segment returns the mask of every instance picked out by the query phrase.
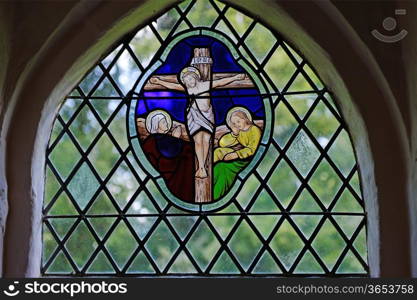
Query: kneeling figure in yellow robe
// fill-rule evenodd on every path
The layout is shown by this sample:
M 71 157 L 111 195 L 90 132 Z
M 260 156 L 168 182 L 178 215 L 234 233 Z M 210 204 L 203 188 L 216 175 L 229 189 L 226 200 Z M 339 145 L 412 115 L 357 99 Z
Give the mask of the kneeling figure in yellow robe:
M 261 137 L 261 129 L 258 127 L 249 120 L 245 113 L 236 110 L 231 117 L 231 128 L 233 132 L 223 135 L 219 141 L 219 147 L 214 150 L 214 164 L 218 161 L 228 161 L 238 159 L 244 159 L 253 155 L 258 147 Z M 236 150 L 231 148 L 239 144 L 242 145 L 243 149 Z

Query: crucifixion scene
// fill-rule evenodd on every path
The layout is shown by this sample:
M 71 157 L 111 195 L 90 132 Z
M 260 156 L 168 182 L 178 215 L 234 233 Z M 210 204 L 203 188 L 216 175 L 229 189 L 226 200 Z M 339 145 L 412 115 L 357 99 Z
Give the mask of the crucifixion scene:
M 150 162 L 161 175 L 171 193 L 178 198 L 189 203 L 210 203 L 221 199 L 232 187 L 238 174 L 249 164 L 259 145 L 264 125 L 264 106 L 258 90 L 249 76 L 242 67 L 235 62 L 228 49 L 217 40 L 207 37 L 187 38 L 175 46 L 171 51 L 164 64 L 150 76 L 140 92 L 136 112 L 138 135 L 143 151 Z

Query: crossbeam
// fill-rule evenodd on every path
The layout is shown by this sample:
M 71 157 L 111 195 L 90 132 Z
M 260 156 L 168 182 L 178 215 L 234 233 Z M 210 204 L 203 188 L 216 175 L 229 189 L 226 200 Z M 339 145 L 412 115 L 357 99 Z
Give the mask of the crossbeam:
M 174 83 L 179 83 L 178 81 L 177 74 L 170 74 L 166 75 L 155 75 L 149 78 L 143 89 L 146 91 L 155 90 L 166 90 L 166 88 L 158 84 L 154 84 L 150 82 L 152 78 L 158 77 L 162 80 Z M 251 80 L 246 74 L 244 80 L 238 80 L 226 85 L 217 88 L 215 89 L 245 88 L 251 88 L 256 87 Z M 216 80 L 240 74 L 241 73 L 213 73 L 213 80 Z

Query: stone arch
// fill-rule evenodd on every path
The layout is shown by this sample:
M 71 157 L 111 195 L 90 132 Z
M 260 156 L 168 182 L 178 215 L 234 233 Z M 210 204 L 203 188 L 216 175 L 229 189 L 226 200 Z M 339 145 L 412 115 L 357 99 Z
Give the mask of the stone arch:
M 304 3 L 302 10 L 285 2 L 280 4 L 263 1 L 242 4 L 237 1 L 231 1 L 253 15 L 262 16 L 262 20 L 296 46 L 314 66 L 322 66 L 317 71 L 324 82 L 334 93 L 350 129 L 362 171 L 364 197 L 368 210 L 368 247 L 371 276 L 408 276 L 410 272 L 410 255 L 408 245 L 408 216 L 406 187 L 400 183 L 406 182 L 408 173 L 404 124 L 401 120 L 391 91 L 381 71 L 369 51 L 346 21 L 332 4 L 325 2 Z M 64 96 L 69 93 L 82 76 L 118 38 L 169 5 L 174 1 L 143 1 L 139 3 L 125 2 L 120 3 L 104 2 L 91 4 L 83 2 L 75 5 L 19 77 L 15 89 L 9 94 L 10 104 L 5 114 L 2 130 L 2 158 L 7 172 L 2 171 L 2 179 L 7 178 L 7 192 L 4 197 L 10 198 L 5 240 L 4 275 L 8 277 L 39 277 L 41 248 L 41 216 L 44 176 L 43 171 L 45 152 L 54 117 Z M 391 172 L 398 174 L 398 181 L 391 182 Z M 402 199 L 396 205 L 393 211 L 392 199 Z M 397 157 L 395 161 L 387 161 L 386 155 Z M 360 69 L 366 81 L 356 74 Z M 383 128 L 379 126 L 382 119 L 387 126 Z M 374 108 L 378 106 L 378 115 L 374 114 Z M 393 244 L 404 245 L 394 249 Z M 395 264 L 391 262 L 392 257 L 396 258 Z M 384 152 L 380 148 L 381 144 L 385 146 Z M 326 27 L 326 37 L 322 32 Z M 310 16 L 315 16 L 313 23 Z M 398 235 L 398 231 L 405 233 Z

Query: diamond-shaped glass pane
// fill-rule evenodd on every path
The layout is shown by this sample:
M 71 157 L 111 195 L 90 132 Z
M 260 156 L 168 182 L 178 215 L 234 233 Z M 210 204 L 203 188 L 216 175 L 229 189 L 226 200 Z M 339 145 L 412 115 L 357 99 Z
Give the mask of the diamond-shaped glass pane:
M 314 84 L 316 89 L 320 89 L 324 88 L 323 84 L 316 74 L 309 65 L 305 65 L 304 68 L 303 68 L 307 75 L 311 80 L 313 84 Z
M 256 193 L 256 192 L 259 188 L 260 184 L 259 180 L 257 179 L 255 175 L 251 175 L 246 181 L 236 198 L 240 205 L 244 208 L 245 208 L 252 199 L 252 195 Z M 265 160 L 266 159 L 262 160 L 265 161 Z
M 345 215 L 335 215 L 337 216 L 333 216 L 333 217 L 348 238 L 350 239 L 354 233 L 358 228 L 360 224 L 363 220 L 364 218 L 363 216 L 349 215 L 343 216 Z
M 129 45 L 132 49 L 143 67 L 147 67 L 153 57 L 160 46 L 160 43 L 155 35 L 149 26 L 147 26 L 139 31 L 132 40 Z
M 154 205 L 145 191 L 141 191 L 132 203 L 128 211 L 129 214 L 146 214 L 157 213 L 157 210 Z
M 310 114 L 306 124 L 308 128 L 322 147 L 324 148 L 328 143 L 331 138 L 335 133 L 340 124 L 339 122 L 333 114 L 324 103 L 323 101 L 320 101 L 311 114 Z M 348 149 L 338 148 L 340 155 L 345 155 L 348 151 Z
M 102 77 L 103 73 L 103 72 L 99 66 L 96 66 L 81 82 L 79 85 L 79 86 L 85 95 L 89 95 L 91 92 L 93 88 L 97 83 L 100 78 Z
M 273 137 L 279 145 L 280 147 L 284 147 L 288 140 L 292 135 L 298 126 L 298 122 L 282 101 L 275 107 L 275 119 L 274 126 Z
M 272 256 L 269 252 L 265 251 L 259 260 L 256 266 L 253 271 L 254 274 L 278 274 L 282 273 L 282 272 L 278 265 Z
M 196 1 L 191 9 L 187 15 L 188 20 L 191 22 L 194 27 L 201 27 L 199 26 L 207 27 L 211 26 L 215 19 L 217 18 L 218 14 L 209 1 Z
M 134 84 L 138 79 L 138 78 L 141 73 L 141 71 L 139 67 L 136 63 L 127 49 L 125 49 L 119 57 L 114 65 L 109 72 L 115 82 L 120 90 L 126 95 L 132 88 Z
M 155 269 L 153 267 L 151 263 L 143 252 L 139 252 L 133 261 L 130 265 L 127 271 L 128 274 L 131 273 L 148 274 L 155 273 Z
M 87 271 L 88 274 L 108 274 L 115 273 L 115 272 L 114 268 L 106 255 L 101 251 L 100 251 L 88 268 Z
M 60 185 L 58 181 L 53 173 L 49 167 L 47 167 L 46 170 L 46 176 L 45 193 L 44 207 L 48 205 L 51 199 L 56 193 L 60 187 Z
M 54 167 L 59 174 L 62 179 L 66 179 L 75 166 L 79 160 L 81 156 L 79 152 L 67 134 L 64 134 L 57 145 L 52 151 L 49 155 L 49 158 Z
M 153 181 L 148 181 L 148 182 L 146 185 L 147 190 L 156 203 L 157 207 L 161 208 L 159 209 L 163 209 L 166 207 L 167 203 L 166 199 L 163 196 L 158 189 L 158 188 Z
M 340 117 L 341 115 L 336 105 L 334 100 L 331 95 L 327 92 L 325 93 L 324 94 L 324 101 L 330 105 L 334 114 Z
M 119 97 L 123 96 L 116 88 L 112 81 L 110 80 L 108 76 L 105 76 L 98 86 L 94 91 L 92 95 L 94 97 Z
M 122 106 L 115 116 L 114 117 L 108 128 L 116 141 L 118 145 L 121 149 L 123 152 L 128 146 L 127 134 L 126 127 L 126 106 Z
M 322 218 L 322 216 L 318 215 L 293 215 L 292 218 L 294 222 L 307 239 L 311 236 L 314 231 Z
M 103 59 L 101 63 L 107 68 L 109 67 L 109 66 L 113 61 L 116 56 L 120 51 L 122 47 L 122 45 L 119 45 Z
M 292 82 L 288 82 L 285 88 L 284 87 L 285 92 L 309 92 L 314 91 L 314 89 L 311 85 L 309 81 L 309 78 L 304 75 L 305 74 L 300 71 L 298 71 L 296 75 L 296 76 Z
M 237 230 L 234 234 L 228 245 L 232 251 L 236 258 L 244 269 L 247 269 L 255 258 L 261 247 L 262 243 L 249 225 L 246 221 L 242 221 Z
M 278 47 L 274 52 L 272 56 L 271 56 L 266 64 L 264 69 L 268 74 L 277 88 L 281 91 L 286 85 L 289 80 L 296 69 L 295 65 L 286 52 L 282 47 Z
M 306 94 L 305 94 L 286 95 L 285 98 L 289 104 L 296 113 L 300 119 L 304 119 L 304 118 L 317 98 L 319 94 L 312 93 L 308 93 Z
M 53 252 L 54 252 L 58 245 L 54 237 L 45 224 L 43 226 L 43 247 L 42 260 L 43 264 L 47 263 L 49 260 Z
M 107 187 L 112 195 L 119 205 L 122 210 L 131 199 L 134 194 L 139 187 L 139 184 L 137 180 L 130 171 L 128 166 L 125 162 L 121 163 L 107 183 Z
M 333 268 L 336 262 L 346 245 L 344 241 L 337 230 L 329 220 L 326 220 L 319 232 L 315 238 L 312 244 L 313 247 L 330 271 Z
M 286 219 L 281 225 L 274 237 L 271 241 L 270 245 L 273 250 L 283 264 L 287 270 L 291 267 L 294 261 L 302 249 L 304 244 L 300 237 L 291 225 Z
M 176 9 L 171 9 L 163 15 L 156 20 L 153 24 L 155 28 L 158 32 L 161 37 L 161 38 L 166 39 L 166 38 L 169 34 L 174 26 L 177 22 L 180 16 Z
M 335 212 L 346 212 L 344 213 L 353 212 L 358 213 L 363 212 L 363 208 L 358 201 L 349 190 L 345 189 L 339 198 L 338 198 L 336 203 L 332 211 Z
M 210 262 L 215 254 L 220 249 L 220 244 L 216 237 L 205 221 L 202 221 L 197 228 L 191 238 L 187 243 L 187 247 L 200 267 L 204 270 Z
M 135 231 L 138 237 L 143 240 L 148 234 L 151 229 L 154 225 L 157 219 L 157 217 L 128 217 L 127 219 Z
M 221 20 L 216 27 L 216 29 L 222 32 L 230 38 L 231 38 L 236 44 L 237 40 L 234 34 L 231 30 L 229 26 L 222 20 Z
M 177 257 L 174 262 L 170 268 L 168 273 L 190 274 L 194 274 L 198 272 L 190 259 L 183 250 Z
M 56 140 L 62 133 L 63 127 L 58 119 L 56 119 L 54 123 L 54 125 L 51 134 L 50 138 L 49 145 L 52 145 Z M 73 112 L 72 110 L 69 111 Z M 59 142 L 58 140 L 57 142 Z
M 120 154 L 106 133 L 104 133 L 100 138 L 91 151 L 88 156 L 88 157 L 94 166 L 97 172 L 103 180 L 106 178 L 118 160 L 120 156 Z
M 271 143 L 268 149 L 268 150 L 258 166 L 257 169 L 258 174 L 264 179 L 278 158 L 279 157 L 279 153 L 275 146 Z
M 127 157 L 129 161 L 133 168 L 133 169 L 130 170 L 135 174 L 143 181 L 148 177 L 148 176 L 147 172 L 146 174 L 143 168 L 139 166 L 138 161 L 134 157 L 131 151 L 129 151 L 127 155 Z
M 267 216 L 261 215 L 252 215 L 248 217 L 250 218 L 250 219 L 254 224 L 258 230 L 262 235 L 265 239 L 267 239 L 271 233 L 280 218 L 280 216 L 276 215 L 265 215 Z
M 196 216 L 171 216 L 173 217 L 168 217 L 168 219 L 171 224 L 174 228 L 177 233 L 180 237 L 182 239 L 184 239 L 189 233 L 193 226 L 196 222 L 197 218 Z
M 211 271 L 211 274 L 240 274 L 240 270 L 231 257 L 226 251 L 225 251 L 224 250 L 217 260 L 213 267 Z
M 361 196 L 362 195 L 361 190 L 360 182 L 358 172 L 356 171 L 352 177 L 350 181 L 350 186 L 353 188 L 357 195 Z
M 74 271 L 70 263 L 63 253 L 62 250 L 55 258 L 49 267 L 46 273 L 49 274 L 69 274 L 73 272 Z
M 163 222 L 161 222 L 153 233 L 149 240 L 147 242 L 145 246 L 149 252 L 161 272 L 166 266 L 179 245 L 177 241 L 174 237 L 167 225 Z
M 331 203 L 340 187 L 341 187 L 342 183 L 340 178 L 329 163 L 325 160 L 323 160 L 318 167 L 312 176 L 309 182 L 310 187 L 311 187 L 323 204 L 327 206 Z
M 262 63 L 265 58 L 268 54 L 272 48 L 276 41 L 276 39 L 270 31 L 265 27 L 258 23 L 257 23 L 245 40 L 245 42 L 251 52 L 255 57 L 259 63 Z
M 337 271 L 339 273 L 360 274 L 366 274 L 366 271 L 364 267 L 358 259 L 358 257 L 354 255 L 353 251 L 348 251 L 340 265 Z
M 90 99 L 89 101 L 94 108 L 95 111 L 100 117 L 103 122 L 106 122 L 114 111 L 120 104 L 121 100 L 98 99 L 97 99 Z
M 339 169 L 345 177 L 349 174 L 356 163 L 351 142 L 349 136 L 344 129 L 338 136 L 332 146 L 328 152 L 329 156 Z
M 297 190 L 301 184 L 300 180 L 298 178 L 288 164 L 282 160 L 276 168 L 269 179 L 268 184 L 273 192 L 281 203 L 286 207 L 289 203 Z
M 88 106 L 84 106 L 73 121 L 70 126 L 70 130 L 72 134 L 75 138 L 83 150 L 86 151 L 91 144 L 94 139 L 101 128 L 96 118 L 93 113 Z
M 275 202 L 272 197 L 274 197 L 266 190 L 268 189 L 263 189 L 259 194 L 259 196 L 253 199 L 252 202 L 253 203 L 250 208 L 250 212 L 267 213 L 275 212 L 279 212 L 280 210 L 276 203 Z
M 182 1 L 182 2 L 178 4 L 178 6 L 181 11 L 185 11 L 193 1 L 191 0 L 186 0 Z
M 83 163 L 74 176 L 68 185 L 68 189 L 74 199 L 81 209 L 84 209 L 95 193 L 99 187 L 99 183 L 87 163 Z
M 359 234 L 356 238 L 353 244 L 355 248 L 359 253 L 364 261 L 367 261 L 367 249 L 366 234 L 366 230 L 363 226 Z
M 190 28 L 186 22 L 184 21 L 182 21 L 173 34 L 174 36 L 183 32 L 184 31 L 189 29 Z
M 298 264 L 294 271 L 295 274 L 320 274 L 324 273 L 324 271 L 322 267 L 317 260 L 310 251 L 306 251 L 304 255 Z
M 88 210 L 88 214 L 95 215 L 100 215 L 113 214 L 117 213 L 116 209 L 108 196 L 105 192 L 101 192 L 96 198 L 93 203 Z
M 72 259 L 76 264 L 81 269 L 85 264 L 90 256 L 97 246 L 96 241 L 84 222 L 80 222 L 67 241 L 65 246 L 71 256 Z
M 95 218 L 89 218 L 89 222 L 93 228 L 98 237 L 102 240 L 108 232 L 111 226 L 115 223 L 116 219 L 117 218 L 103 217 L 99 217 Z
M 242 36 L 246 31 L 252 22 L 252 19 L 249 17 L 232 8 L 229 7 L 226 12 L 225 16 L 230 23 L 240 36 Z
M 61 241 L 66 235 L 75 222 L 77 218 L 51 218 L 49 221 L 54 231 L 58 236 Z
M 239 216 L 233 215 L 217 215 L 213 216 L 209 216 L 209 219 L 212 224 L 222 239 L 225 240 L 228 236 L 239 218 Z
M 48 212 L 49 215 L 57 216 L 62 215 L 76 215 L 78 214 L 76 209 L 66 193 L 61 193 L 58 198 L 54 201 L 49 211 Z
M 131 232 L 124 222 L 120 222 L 114 230 L 107 241 L 105 245 L 114 260 L 121 269 L 132 254 L 134 249 L 137 247 L 137 243 Z
M 83 103 L 83 100 L 79 99 L 74 99 L 68 98 L 63 103 L 59 112 L 59 116 L 63 119 L 64 123 L 68 123 L 69 120 L 76 117 L 76 113 L 78 113 L 80 107 Z M 54 124 L 54 127 L 59 125 L 57 124 L 61 122 L 57 119 Z
M 304 189 L 299 196 L 291 210 L 291 211 L 298 212 L 318 212 L 322 211 L 319 205 L 307 189 Z
M 286 153 L 288 157 L 295 166 L 300 173 L 305 177 L 307 175 L 318 158 L 320 154 L 319 150 L 317 148 L 303 130 L 301 130 L 292 142 L 289 148 Z

